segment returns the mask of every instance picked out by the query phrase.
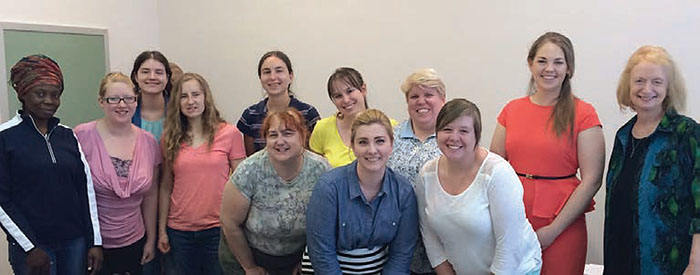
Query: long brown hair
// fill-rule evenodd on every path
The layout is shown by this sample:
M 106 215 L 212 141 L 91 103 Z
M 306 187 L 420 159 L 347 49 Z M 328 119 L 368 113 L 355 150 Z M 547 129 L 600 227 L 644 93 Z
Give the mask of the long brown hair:
M 572 92 L 571 79 L 574 74 L 575 65 L 574 50 L 571 41 L 565 36 L 556 32 L 547 32 L 539 37 L 532 45 L 528 53 L 527 60 L 529 65 L 533 62 L 537 52 L 541 46 L 547 43 L 552 43 L 558 46 L 563 51 L 567 67 L 567 74 L 565 75 L 559 95 L 549 119 L 552 123 L 552 128 L 559 138 L 566 131 L 572 138 L 575 115 L 575 97 Z M 536 92 L 534 84 L 534 77 L 530 77 L 528 96 Z
M 182 93 L 182 87 L 185 82 L 192 80 L 197 81 L 201 87 L 203 91 L 205 99 L 204 103 L 205 107 L 202 116 L 202 128 L 203 134 L 207 141 L 207 146 L 210 148 L 220 124 L 225 121 L 221 116 L 214 103 L 210 88 L 207 82 L 201 75 L 194 73 L 185 73 L 176 82 L 174 88 L 167 106 L 163 138 L 162 142 L 164 150 L 163 154 L 166 162 L 172 166 L 179 152 L 182 143 L 188 143 L 192 141 L 192 136 L 187 132 L 190 128 L 189 122 L 186 117 L 182 114 L 180 107 L 180 101 Z

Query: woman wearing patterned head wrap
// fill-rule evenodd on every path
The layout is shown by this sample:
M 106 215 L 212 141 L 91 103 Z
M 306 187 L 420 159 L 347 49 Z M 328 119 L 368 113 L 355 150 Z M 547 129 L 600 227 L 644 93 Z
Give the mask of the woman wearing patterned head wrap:
M 53 116 L 60 105 L 60 99 L 63 89 L 63 77 L 58 64 L 48 56 L 32 55 L 23 58 L 11 68 L 11 82 L 23 107 L 15 117 L 0 125 L 0 222 L 9 239 L 9 260 L 15 274 L 76 274 L 95 273 L 100 269 L 102 258 L 101 241 L 93 187 L 89 168 L 71 129 L 59 124 L 59 120 Z

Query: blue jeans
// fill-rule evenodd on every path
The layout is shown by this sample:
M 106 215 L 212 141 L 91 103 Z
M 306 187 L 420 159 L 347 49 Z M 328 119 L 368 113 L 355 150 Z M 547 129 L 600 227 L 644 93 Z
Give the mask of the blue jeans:
M 175 262 L 177 273 L 181 275 L 196 275 L 200 274 L 213 275 L 220 275 L 222 272 L 219 262 L 218 255 L 218 249 L 220 237 L 220 228 L 217 227 L 200 231 L 181 231 L 167 227 L 167 233 L 171 249 L 171 253 Z
M 86 257 L 87 259 L 87 246 L 84 237 L 72 240 L 59 242 L 48 245 L 37 245 L 37 248 L 44 250 L 49 257 L 50 261 L 50 275 L 74 274 L 78 275 L 82 274 L 86 274 L 87 268 Z M 9 261 L 15 274 L 20 275 L 28 274 L 28 269 L 26 261 L 27 253 L 22 249 L 20 245 L 13 241 L 8 240 L 8 251 Z
M 172 253 L 162 254 L 157 247 L 155 253 L 155 258 L 151 261 L 143 266 L 142 275 L 159 275 L 163 274 L 168 275 L 177 275 L 174 261 L 172 258 Z

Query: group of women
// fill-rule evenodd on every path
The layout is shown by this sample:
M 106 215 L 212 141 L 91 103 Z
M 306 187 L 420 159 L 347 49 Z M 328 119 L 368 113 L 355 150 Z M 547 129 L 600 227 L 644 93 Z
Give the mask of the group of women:
M 328 79 L 328 95 L 338 112 L 322 120 L 314 107 L 297 99 L 290 87 L 295 75 L 289 57 L 280 51 L 270 51 L 261 57 L 257 73 L 267 97 L 245 110 L 235 127 L 220 116 L 207 81 L 196 72 L 177 75 L 166 58 L 157 51 L 145 51 L 136 58 L 130 77 L 120 73 L 107 74 L 99 85 L 98 102 L 105 117 L 68 129 L 54 117 L 63 89 L 63 77 L 56 61 L 40 54 L 23 58 L 11 69 L 11 82 L 23 107 L 15 117 L 0 126 L 0 222 L 8 237 L 10 262 L 16 274 L 387 274 L 583 274 L 588 235 L 584 214 L 593 209 L 593 197 L 602 183 L 605 149 L 601 123 L 593 106 L 573 95 L 571 81 L 575 68 L 573 45 L 566 36 L 550 32 L 539 37 L 528 52 L 527 63 L 532 75 L 528 94 L 504 105 L 489 149 L 479 145 L 483 127 L 479 108 L 467 99 L 446 100 L 446 87 L 434 69 L 421 69 L 407 77 L 400 89 L 404 94 L 409 118 L 399 124 L 367 103 L 368 86 L 354 68 L 338 68 Z M 608 170 L 604 250 L 606 274 L 700 274 L 700 125 L 679 113 L 685 106 L 685 86 L 671 56 L 661 47 L 643 46 L 632 55 L 620 79 L 617 95 L 619 106 L 637 114 L 617 132 Z

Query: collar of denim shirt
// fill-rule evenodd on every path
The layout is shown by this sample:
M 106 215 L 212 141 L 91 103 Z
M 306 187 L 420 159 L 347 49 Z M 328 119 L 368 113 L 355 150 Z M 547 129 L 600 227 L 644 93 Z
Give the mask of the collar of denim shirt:
M 348 193 L 350 200 L 355 199 L 359 197 L 364 202 L 368 204 L 369 203 L 362 193 L 360 186 L 360 182 L 359 178 L 357 174 L 357 160 L 354 160 L 350 165 L 349 163 L 347 171 L 346 178 L 348 182 Z M 389 176 L 386 175 L 391 172 L 387 166 L 385 169 L 384 176 L 382 180 L 382 186 L 373 201 L 375 201 L 379 198 L 391 192 L 390 187 Z

